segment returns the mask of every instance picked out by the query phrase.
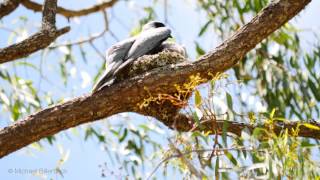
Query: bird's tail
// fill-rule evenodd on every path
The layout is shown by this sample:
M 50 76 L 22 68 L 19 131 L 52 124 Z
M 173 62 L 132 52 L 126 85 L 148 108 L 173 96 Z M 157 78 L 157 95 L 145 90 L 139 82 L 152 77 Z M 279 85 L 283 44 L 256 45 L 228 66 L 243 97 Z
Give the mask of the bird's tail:
M 92 93 L 94 93 L 101 89 L 102 87 L 110 85 L 114 80 L 114 78 L 112 78 L 112 73 L 108 72 L 105 72 L 94 86 L 92 90 Z

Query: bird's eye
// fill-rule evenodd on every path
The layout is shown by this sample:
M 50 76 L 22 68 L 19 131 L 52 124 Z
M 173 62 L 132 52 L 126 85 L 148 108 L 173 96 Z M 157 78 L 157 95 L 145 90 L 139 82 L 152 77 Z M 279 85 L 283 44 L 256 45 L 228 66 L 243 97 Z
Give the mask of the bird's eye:
M 156 22 L 155 25 L 155 27 L 165 27 L 165 25 L 164 24 L 160 22 Z

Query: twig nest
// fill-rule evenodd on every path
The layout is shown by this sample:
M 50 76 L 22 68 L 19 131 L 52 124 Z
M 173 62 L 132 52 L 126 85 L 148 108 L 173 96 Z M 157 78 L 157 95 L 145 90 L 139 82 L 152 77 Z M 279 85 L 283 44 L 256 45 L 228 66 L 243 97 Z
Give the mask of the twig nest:
M 140 75 L 153 69 L 165 66 L 172 65 L 180 63 L 188 63 L 189 61 L 187 60 L 185 51 L 183 47 L 177 44 L 173 43 L 164 43 L 148 55 L 144 55 L 136 60 L 117 75 L 116 82 L 122 81 L 126 79 Z M 187 93 L 184 97 L 177 97 L 177 94 L 179 94 L 178 90 L 174 90 L 176 91 L 168 92 L 165 94 L 154 94 L 149 97 L 148 103 L 144 102 L 140 102 L 146 105 L 137 104 L 137 107 L 132 111 L 142 114 L 154 117 L 160 120 L 166 124 L 170 122 L 170 119 L 176 115 L 182 107 L 180 103 L 184 104 L 188 100 L 192 93 L 192 92 Z
M 173 64 L 179 64 L 177 63 L 187 62 L 187 60 L 184 56 L 184 55 L 180 54 L 177 52 L 169 51 L 171 50 L 164 49 L 164 50 L 156 54 L 150 55 L 145 55 L 139 58 L 130 65 L 123 70 L 118 76 L 116 80 L 118 82 L 144 73 L 153 69 Z

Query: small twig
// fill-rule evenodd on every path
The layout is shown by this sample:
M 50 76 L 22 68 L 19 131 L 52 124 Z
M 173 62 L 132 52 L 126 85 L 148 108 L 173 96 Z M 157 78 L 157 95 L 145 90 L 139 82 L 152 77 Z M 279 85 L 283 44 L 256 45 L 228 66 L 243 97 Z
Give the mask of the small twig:
M 93 43 L 92 41 L 89 41 L 90 46 L 94 49 L 99 56 L 100 57 L 104 60 L 105 60 L 105 58 L 104 54 L 101 53 L 98 49 Z
M 8 32 L 14 33 L 15 35 L 19 35 L 20 33 L 12 29 L 2 26 L 0 26 L 0 30 L 1 29 Z
M 69 46 L 80 45 L 86 43 L 91 42 L 103 36 L 106 32 L 106 30 L 104 30 L 98 34 L 92 36 L 85 39 L 80 40 L 68 43 L 59 44 L 50 46 L 48 47 L 52 49 L 57 48 L 64 46 Z
M 187 151 L 179 154 L 174 154 L 168 157 L 167 157 L 160 161 L 147 178 L 146 178 L 147 180 L 151 178 L 159 168 L 162 164 L 174 158 L 180 158 L 181 156 L 185 156 L 190 154 L 193 153 L 202 153 L 214 151 L 217 153 L 214 155 L 219 156 L 224 155 L 223 152 L 228 151 L 240 150 L 245 151 L 254 151 L 265 152 L 265 150 L 262 150 L 254 149 L 251 147 L 246 147 L 242 146 L 244 147 L 233 147 L 229 148 L 213 149 L 199 149 Z M 221 154 L 218 154 L 219 153 Z
M 118 0 L 109 0 L 111 1 L 100 3 L 102 4 L 97 4 L 91 7 L 83 9 L 78 10 L 74 10 L 68 9 L 61 7 L 57 7 L 57 13 L 67 18 L 83 16 L 100 11 L 113 6 Z M 30 0 L 22 0 L 22 5 L 29 9 L 34 10 L 32 11 L 38 12 L 42 11 L 42 5 L 37 3 Z
M 187 166 L 191 173 L 195 175 L 197 178 L 202 179 L 203 175 L 203 174 L 196 169 L 190 162 L 189 160 L 185 158 L 185 154 L 184 154 L 176 147 L 175 146 L 170 140 L 169 138 L 169 142 L 172 149 L 173 148 L 174 150 L 177 154 L 183 163 Z
M 102 13 L 104 18 L 105 26 L 105 27 L 102 32 L 99 33 L 95 35 L 93 35 L 90 37 L 80 40 L 72 42 L 62 44 L 54 45 L 53 45 L 48 48 L 54 48 L 52 49 L 64 46 L 69 46 L 78 45 L 86 43 L 91 42 L 101 37 L 103 37 L 104 34 L 109 31 L 109 23 L 108 19 L 107 14 L 103 9 Z

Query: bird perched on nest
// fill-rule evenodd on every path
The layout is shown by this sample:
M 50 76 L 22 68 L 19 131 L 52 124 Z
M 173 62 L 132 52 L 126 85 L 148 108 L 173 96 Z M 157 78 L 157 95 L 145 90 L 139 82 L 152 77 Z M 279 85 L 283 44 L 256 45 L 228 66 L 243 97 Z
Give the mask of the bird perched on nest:
M 106 68 L 105 72 L 94 87 L 92 92 L 95 92 L 105 86 L 113 83 L 119 73 L 134 61 L 138 58 L 144 55 L 149 54 L 153 51 L 156 52 L 160 45 L 171 36 L 171 30 L 164 25 L 163 23 L 155 21 L 151 21 L 143 26 L 142 31 L 139 35 L 129 38 L 119 42 L 112 46 L 107 50 L 106 57 Z

